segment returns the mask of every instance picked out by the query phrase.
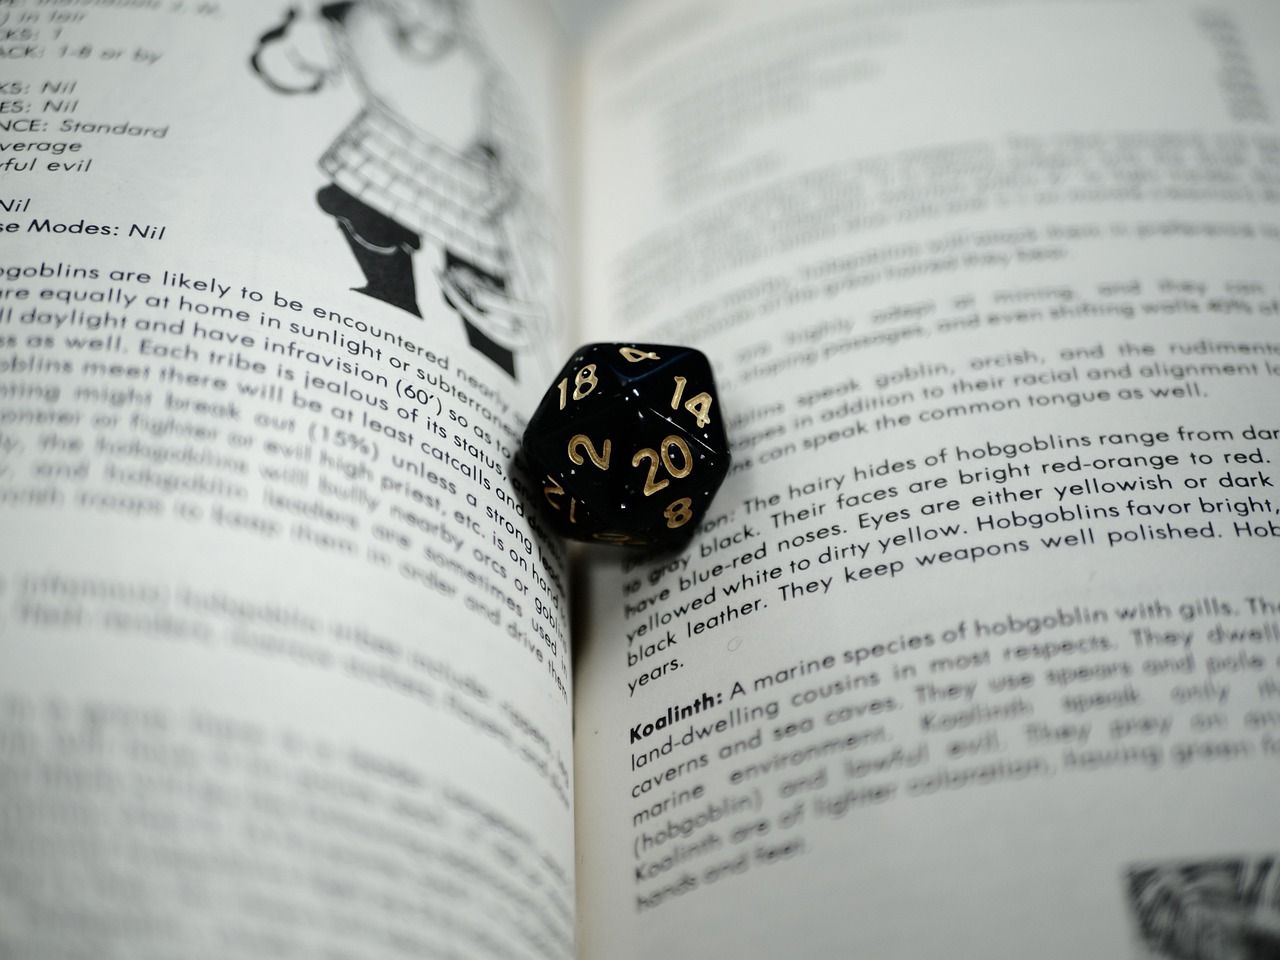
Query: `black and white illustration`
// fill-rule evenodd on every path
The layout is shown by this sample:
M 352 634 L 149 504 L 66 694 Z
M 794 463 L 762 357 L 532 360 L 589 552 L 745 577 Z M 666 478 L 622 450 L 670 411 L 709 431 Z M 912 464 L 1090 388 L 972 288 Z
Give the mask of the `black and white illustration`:
M 1262 856 L 1131 865 L 1126 876 L 1129 903 L 1141 946 L 1138 956 L 1145 960 L 1277 960 L 1280 956 L 1280 853 Z
M 292 8 L 259 39 L 250 64 L 270 89 L 283 94 L 311 94 L 346 81 L 355 88 L 362 106 L 320 157 L 319 166 L 330 181 L 315 196 L 320 209 L 334 221 L 364 279 L 356 291 L 422 318 L 422 292 L 415 277 L 415 254 L 428 263 L 445 304 L 461 319 L 469 344 L 516 379 L 518 355 L 543 341 L 548 327 L 545 207 L 532 189 L 534 166 L 528 133 L 509 79 L 485 49 L 466 0 L 349 0 L 306 9 Z

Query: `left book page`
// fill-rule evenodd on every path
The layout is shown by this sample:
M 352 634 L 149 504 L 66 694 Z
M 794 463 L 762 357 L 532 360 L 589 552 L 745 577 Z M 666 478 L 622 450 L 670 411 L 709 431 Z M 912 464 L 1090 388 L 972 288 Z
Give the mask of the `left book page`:
M 128 0 L 119 3 L 0 0 L 0 956 L 368 956 L 567 957 L 573 954 L 573 833 L 564 555 L 531 526 L 510 460 L 529 409 L 563 349 L 560 242 L 566 229 L 560 39 L 544 7 L 519 0 L 368 0 L 320 5 L 218 0 Z

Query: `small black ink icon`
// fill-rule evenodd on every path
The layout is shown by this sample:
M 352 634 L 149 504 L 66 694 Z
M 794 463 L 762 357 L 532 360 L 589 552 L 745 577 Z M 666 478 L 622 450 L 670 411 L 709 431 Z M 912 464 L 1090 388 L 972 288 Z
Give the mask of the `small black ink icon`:
M 1201 861 L 1133 865 L 1127 872 L 1128 899 L 1147 960 L 1280 960 L 1280 854 L 1245 858 L 1225 858 Z
M 319 166 L 332 182 L 317 193 L 318 205 L 337 225 L 365 280 L 354 290 L 421 318 L 413 258 L 426 238 L 442 251 L 436 276 L 444 302 L 461 318 L 470 345 L 515 378 L 517 353 L 544 341 L 547 310 L 536 301 L 547 285 L 544 271 L 526 248 L 541 242 L 538 202 L 526 187 L 531 166 L 525 130 L 506 77 L 488 56 L 468 18 L 465 0 L 349 0 L 322 6 L 308 17 L 291 8 L 281 23 L 260 37 L 250 65 L 271 89 L 281 93 L 313 93 L 346 76 L 363 100 L 361 109 L 319 159 Z

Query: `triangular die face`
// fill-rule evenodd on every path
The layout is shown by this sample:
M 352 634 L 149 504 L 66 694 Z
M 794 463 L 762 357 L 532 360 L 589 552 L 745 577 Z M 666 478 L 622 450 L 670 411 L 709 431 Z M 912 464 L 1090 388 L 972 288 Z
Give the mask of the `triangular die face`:
M 642 400 L 656 414 L 669 420 L 672 427 L 716 450 L 727 450 L 727 439 L 711 367 L 705 355 L 691 348 L 656 345 L 639 345 L 642 349 L 658 355 L 660 359 L 637 364 L 631 378 L 623 381 L 623 395 Z
M 574 419 L 599 413 L 604 405 L 621 394 L 623 389 L 622 381 L 608 364 L 607 345 L 590 344 L 578 349 L 560 370 L 539 403 L 529 423 L 529 429 L 536 435 L 545 431 L 548 425 L 563 419 Z
M 693 487 L 661 497 L 645 515 L 646 523 L 637 529 L 636 536 L 647 542 L 658 544 L 673 544 L 693 534 L 705 516 L 714 494 L 714 489 L 708 490 L 702 487 Z
M 683 498 L 689 498 L 696 512 L 708 503 L 728 474 L 729 455 L 725 449 L 717 450 L 706 446 L 688 434 L 670 428 L 651 414 L 644 444 L 636 444 L 629 461 L 635 469 L 630 477 L 629 502 L 649 519 L 661 515 L 664 505 Z
M 727 473 L 730 456 L 722 428 L 715 423 L 709 423 L 704 430 L 697 430 L 692 418 L 673 411 L 646 407 L 641 413 L 651 433 L 662 432 L 664 436 L 679 436 L 688 445 L 696 467 L 703 466 L 712 469 L 721 468 Z
M 592 533 L 605 528 L 605 523 L 582 498 L 567 490 L 555 475 L 543 471 L 538 478 L 538 492 L 542 517 L 560 536 L 576 539 L 589 539 Z
M 592 416 L 549 417 L 541 425 L 541 430 L 534 432 L 532 423 L 524 444 L 525 455 L 540 479 L 550 476 L 565 489 L 564 508 L 567 518 L 571 500 L 576 501 L 575 514 L 579 523 L 584 512 L 599 521 L 612 517 L 618 512 L 614 502 L 625 493 L 623 456 L 631 456 L 626 449 L 628 436 L 623 428 L 626 418 L 602 408 Z

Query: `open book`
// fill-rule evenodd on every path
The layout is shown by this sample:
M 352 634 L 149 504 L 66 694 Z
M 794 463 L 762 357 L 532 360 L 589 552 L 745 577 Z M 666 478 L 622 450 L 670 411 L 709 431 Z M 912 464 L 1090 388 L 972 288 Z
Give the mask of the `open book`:
M 1280 131 L 1280 8 L 1267 1 L 631 2 L 576 48 L 541 5 L 521 0 L 364 0 L 327 4 L 206 0 L 7 0 L 0 16 L 0 957 L 1192 957 L 1276 957 L 1280 938 Z M 590 340 L 697 345 L 713 359 L 734 469 L 688 547 L 673 556 L 567 549 L 541 532 L 538 481 L 512 468 L 523 425 L 573 344 Z

